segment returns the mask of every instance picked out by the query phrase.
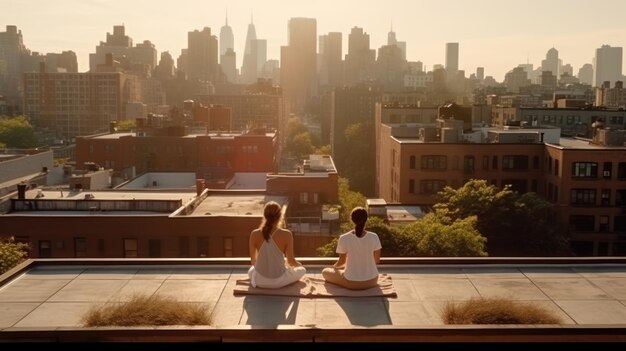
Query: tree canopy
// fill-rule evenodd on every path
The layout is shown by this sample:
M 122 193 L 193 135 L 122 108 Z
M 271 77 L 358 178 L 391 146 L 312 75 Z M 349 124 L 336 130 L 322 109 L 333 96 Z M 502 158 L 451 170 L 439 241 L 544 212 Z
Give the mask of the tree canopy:
M 488 185 L 486 180 L 472 180 L 467 182 L 463 187 L 456 189 L 446 187 L 436 195 L 437 201 L 434 207 L 439 215 L 448 217 L 452 220 L 460 220 L 476 215 L 478 231 L 488 239 L 488 252 L 493 256 L 509 256 L 513 255 L 530 256 L 544 256 L 567 255 L 569 252 L 566 239 L 559 231 L 557 225 L 547 220 L 553 205 L 533 193 L 520 194 L 511 190 L 509 186 L 500 189 L 492 185 Z
M 6 239 L 0 238 L 0 275 L 4 273 L 14 267 L 20 263 L 25 260 L 28 254 L 27 251 L 28 245 L 21 243 L 16 243 L 13 237 Z
M 18 116 L 11 118 L 0 118 L 0 144 L 4 144 L 5 147 L 14 148 L 19 148 L 23 149 L 35 147 L 37 144 L 37 140 L 34 133 L 34 129 L 32 126 L 24 116 Z
M 442 218 L 434 214 L 428 214 L 423 218 L 403 228 L 396 228 L 385 224 L 383 220 L 377 217 L 370 217 L 366 225 L 366 230 L 374 232 L 378 235 L 382 245 L 381 256 L 390 257 L 446 257 L 487 256 L 485 249 L 486 240 L 475 227 L 476 219 L 472 217 L 457 221 L 452 221 L 448 218 Z M 318 255 L 328 257 L 336 256 L 335 253 L 338 237 L 331 242 L 318 249 Z

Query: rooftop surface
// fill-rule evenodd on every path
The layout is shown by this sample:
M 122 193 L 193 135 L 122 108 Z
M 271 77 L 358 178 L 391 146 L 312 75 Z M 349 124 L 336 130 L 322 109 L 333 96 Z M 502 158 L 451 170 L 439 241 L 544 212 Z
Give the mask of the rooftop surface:
M 219 265 L 207 265 L 206 261 L 194 260 L 195 264 L 158 264 L 154 265 L 136 264 L 129 260 L 112 261 L 96 266 L 96 260 L 73 261 L 67 260 L 46 266 L 45 260 L 37 260 L 0 278 L 0 340 L 25 335 L 42 335 L 46 333 L 78 333 L 87 331 L 80 324 L 81 315 L 91 307 L 121 301 L 136 293 L 168 295 L 189 303 L 206 304 L 212 308 L 212 324 L 205 332 L 217 333 L 236 330 L 247 331 L 238 338 L 255 339 L 253 329 L 276 330 L 275 340 L 281 340 L 291 330 L 314 332 L 326 331 L 337 338 L 349 336 L 352 330 L 368 328 L 367 334 L 360 336 L 381 340 L 400 337 L 424 340 L 448 335 L 448 340 L 474 330 L 467 337 L 493 334 L 501 338 L 526 331 L 535 336 L 550 333 L 570 333 L 566 340 L 590 330 L 603 330 L 624 342 L 626 323 L 626 263 L 588 264 L 473 264 L 470 259 L 467 264 L 382 264 L 380 271 L 391 275 L 397 292 L 397 298 L 309 298 L 258 296 L 233 296 L 236 280 L 247 278 L 247 264 L 228 264 L 228 259 Z M 532 302 L 555 312 L 563 321 L 561 325 L 516 327 L 477 326 L 445 326 L 441 319 L 440 310 L 446 301 L 462 301 L 479 296 L 506 296 L 515 300 Z M 308 275 L 319 277 L 323 265 L 306 265 Z M 192 327 L 181 327 L 189 331 Z M 219 340 L 225 341 L 223 334 Z
M 184 204 L 196 197 L 196 192 L 194 187 L 188 191 L 165 191 L 157 189 L 151 190 L 79 190 L 81 191 L 64 189 L 53 190 L 33 189 L 27 191 L 25 195 L 25 199 L 36 199 L 39 193 L 44 196 L 40 199 L 47 200 L 53 199 L 64 200 L 84 200 L 86 194 L 93 194 L 92 200 L 181 200 Z
M 265 203 L 269 201 L 275 201 L 282 205 L 287 204 L 287 197 L 279 196 L 270 196 L 263 194 L 247 194 L 243 195 L 227 194 L 210 194 L 199 204 L 189 216 L 216 216 L 225 215 L 229 216 L 238 215 L 242 216 L 247 215 L 262 216 Z

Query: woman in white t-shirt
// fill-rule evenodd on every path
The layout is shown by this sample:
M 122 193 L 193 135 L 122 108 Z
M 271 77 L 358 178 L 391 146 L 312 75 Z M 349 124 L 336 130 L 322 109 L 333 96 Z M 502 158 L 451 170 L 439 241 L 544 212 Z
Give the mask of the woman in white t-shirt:
M 351 213 L 351 219 L 355 225 L 355 229 L 344 234 L 339 237 L 336 251 L 339 255 L 339 258 L 332 268 L 325 268 L 322 273 L 324 279 L 328 282 L 336 284 L 349 289 L 356 290 L 368 289 L 377 285 L 378 279 L 378 274 L 377 265 L 380 261 L 381 243 L 376 233 L 363 230 L 368 217 L 367 211 L 361 207 L 355 207 Z

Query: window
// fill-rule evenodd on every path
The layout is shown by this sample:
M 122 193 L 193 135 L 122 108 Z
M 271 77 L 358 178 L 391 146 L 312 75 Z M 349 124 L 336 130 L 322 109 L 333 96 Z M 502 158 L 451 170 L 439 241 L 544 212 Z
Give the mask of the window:
M 492 159 L 492 169 L 497 170 L 498 168 L 498 156 L 493 156 Z
M 570 202 L 573 204 L 584 205 L 596 205 L 596 189 L 571 189 L 571 198 Z
M 183 236 L 179 237 L 179 256 L 182 257 L 189 257 L 189 253 L 190 251 L 189 246 L 190 242 L 188 236 Z
M 299 196 L 300 204 L 308 204 L 308 192 L 301 192 Z
M 615 206 L 621 207 L 625 207 L 626 205 L 626 190 L 616 190 L 616 201 Z
M 599 216 L 599 231 L 602 232 L 608 232 L 609 230 L 609 216 Z
M 482 167 L 483 170 L 488 170 L 489 166 L 489 156 L 483 156 Z
M 538 189 L 537 190 L 537 186 L 538 184 L 536 179 L 532 179 L 531 182 L 531 191 L 536 193 Z
M 24 244 L 29 245 L 29 237 L 27 236 L 15 236 L 15 238 L 14 238 L 16 243 L 20 243 Z
M 533 159 L 533 168 L 535 169 L 539 169 L 539 158 L 538 156 L 534 156 Z
M 503 179 L 502 181 L 503 185 L 509 185 L 512 191 L 516 191 L 520 193 L 526 193 L 528 190 L 527 180 L 523 179 Z
M 559 161 L 560 160 L 556 159 L 554 161 L 554 175 L 557 176 L 559 175 Z
M 579 178 L 597 178 L 597 163 L 593 162 L 574 162 L 572 165 L 572 177 Z
M 415 169 L 416 157 L 413 155 L 411 155 L 410 158 L 410 169 Z
M 528 156 L 524 155 L 505 155 L 502 160 L 503 166 L 502 165 L 503 170 L 523 170 L 528 169 Z
M 447 170 L 447 157 L 443 155 L 425 155 L 421 157 L 421 169 L 443 170 Z
M 197 240 L 197 245 L 198 257 L 208 257 L 209 244 L 209 240 L 208 237 L 198 237 Z
M 161 257 L 161 240 L 155 239 L 150 239 L 149 242 L 149 257 L 153 258 L 157 258 Z
M 410 179 L 409 182 L 409 193 L 413 194 L 415 191 L 415 183 L 414 179 Z
M 617 178 L 620 179 L 626 179 L 626 162 L 619 162 L 618 165 L 618 173 Z
M 465 156 L 464 159 L 464 169 L 463 167 L 464 173 L 470 174 L 473 174 L 474 172 L 475 159 L 474 156 Z
M 603 178 L 608 179 L 610 179 L 612 175 L 612 162 L 604 162 L 603 171 Z
M 593 231 L 595 228 L 595 217 L 591 215 L 571 215 L 569 219 L 569 223 L 573 228 L 574 230 L 581 231 Z
M 319 202 L 319 193 L 315 192 L 313 194 L 313 204 L 318 204 Z
M 442 180 L 424 180 L 420 181 L 420 193 L 425 194 L 434 194 L 438 192 L 443 189 L 446 185 L 446 181 Z
M 233 255 L 233 238 L 231 237 L 225 237 L 223 238 L 224 256 L 227 257 L 232 257 Z
M 51 241 L 47 240 L 40 240 L 38 244 L 39 258 L 47 258 L 51 257 Z
M 601 205 L 604 206 L 610 206 L 611 200 L 610 198 L 611 194 L 611 189 L 602 189 L 601 192 Z
M 138 257 L 138 248 L 137 239 L 133 239 L 125 238 L 127 239 L 123 239 L 124 249 L 124 257 L 127 258 L 134 258 Z
M 74 256 L 77 257 L 86 257 L 86 238 L 82 237 L 75 237 L 74 240 Z
M 552 157 L 550 156 L 548 156 L 547 163 L 548 169 L 548 173 L 551 173 L 552 171 Z

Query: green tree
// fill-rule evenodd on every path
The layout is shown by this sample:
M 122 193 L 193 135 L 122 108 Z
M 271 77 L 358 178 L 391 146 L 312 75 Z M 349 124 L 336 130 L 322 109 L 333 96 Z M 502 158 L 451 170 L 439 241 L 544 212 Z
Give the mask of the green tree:
M 116 130 L 119 131 L 131 131 L 131 130 L 136 128 L 136 120 L 121 120 L 116 122 Z
M 15 242 L 14 238 L 11 237 L 7 239 L 0 239 L 0 274 L 2 274 L 14 267 L 26 259 L 28 254 L 27 251 L 28 245 L 21 243 Z
M 331 146 L 327 144 L 328 145 L 325 145 L 321 146 L 314 151 L 315 154 L 320 155 L 331 155 L 332 149 L 331 151 Z
M 350 179 L 353 189 L 367 195 L 373 195 L 374 191 L 375 155 L 376 155 L 373 134 L 373 129 L 370 123 L 355 123 L 348 126 L 344 132 L 345 142 L 345 147 L 340 150 L 334 150 L 338 158 L 338 162 L 340 170 L 346 177 Z
M 350 214 L 353 208 L 359 206 L 365 207 L 366 203 L 366 198 L 361 193 L 350 190 L 350 182 L 347 178 L 339 177 L 338 182 L 338 194 L 339 202 L 341 207 L 340 212 L 340 224 L 350 224 L 351 222 Z
M 10 148 L 31 148 L 37 146 L 37 142 L 33 128 L 24 115 L 11 118 L 0 118 L 0 142 Z
M 557 226 L 548 222 L 548 215 L 552 208 L 551 204 L 532 193 L 520 194 L 511 190 L 509 186 L 500 189 L 492 185 L 488 185 L 486 181 L 472 179 L 459 189 L 447 187 L 436 195 L 437 201 L 434 207 L 438 215 L 448 217 L 452 220 L 460 220 L 472 216 L 476 216 L 478 229 L 488 240 L 488 252 L 493 256 L 508 256 L 513 255 L 532 256 L 541 255 L 552 256 L 569 254 L 565 237 L 559 233 Z
M 473 216 L 458 220 L 452 221 L 449 217 L 441 216 L 435 213 L 430 213 L 420 219 L 402 229 L 402 236 L 407 237 L 402 241 L 412 243 L 413 247 L 407 250 L 414 256 L 439 257 L 456 257 L 487 256 L 485 249 L 486 240 L 476 228 L 477 218 Z
M 287 144 L 287 148 L 291 154 L 299 159 L 303 159 L 314 153 L 315 149 L 311 141 L 311 137 L 308 131 L 295 135 Z
M 487 256 L 485 249 L 486 240 L 478 231 L 475 226 L 477 218 L 473 217 L 457 221 L 452 221 L 448 218 L 438 216 L 434 214 L 428 214 L 423 218 L 401 229 L 389 226 L 381 219 L 377 217 L 369 217 L 366 226 L 366 230 L 374 232 L 378 235 L 382 245 L 381 256 L 388 257 L 446 257 Z M 336 256 L 337 237 L 329 243 L 317 249 L 318 255 L 326 257 Z M 344 225 L 344 232 L 351 230 L 354 226 Z

